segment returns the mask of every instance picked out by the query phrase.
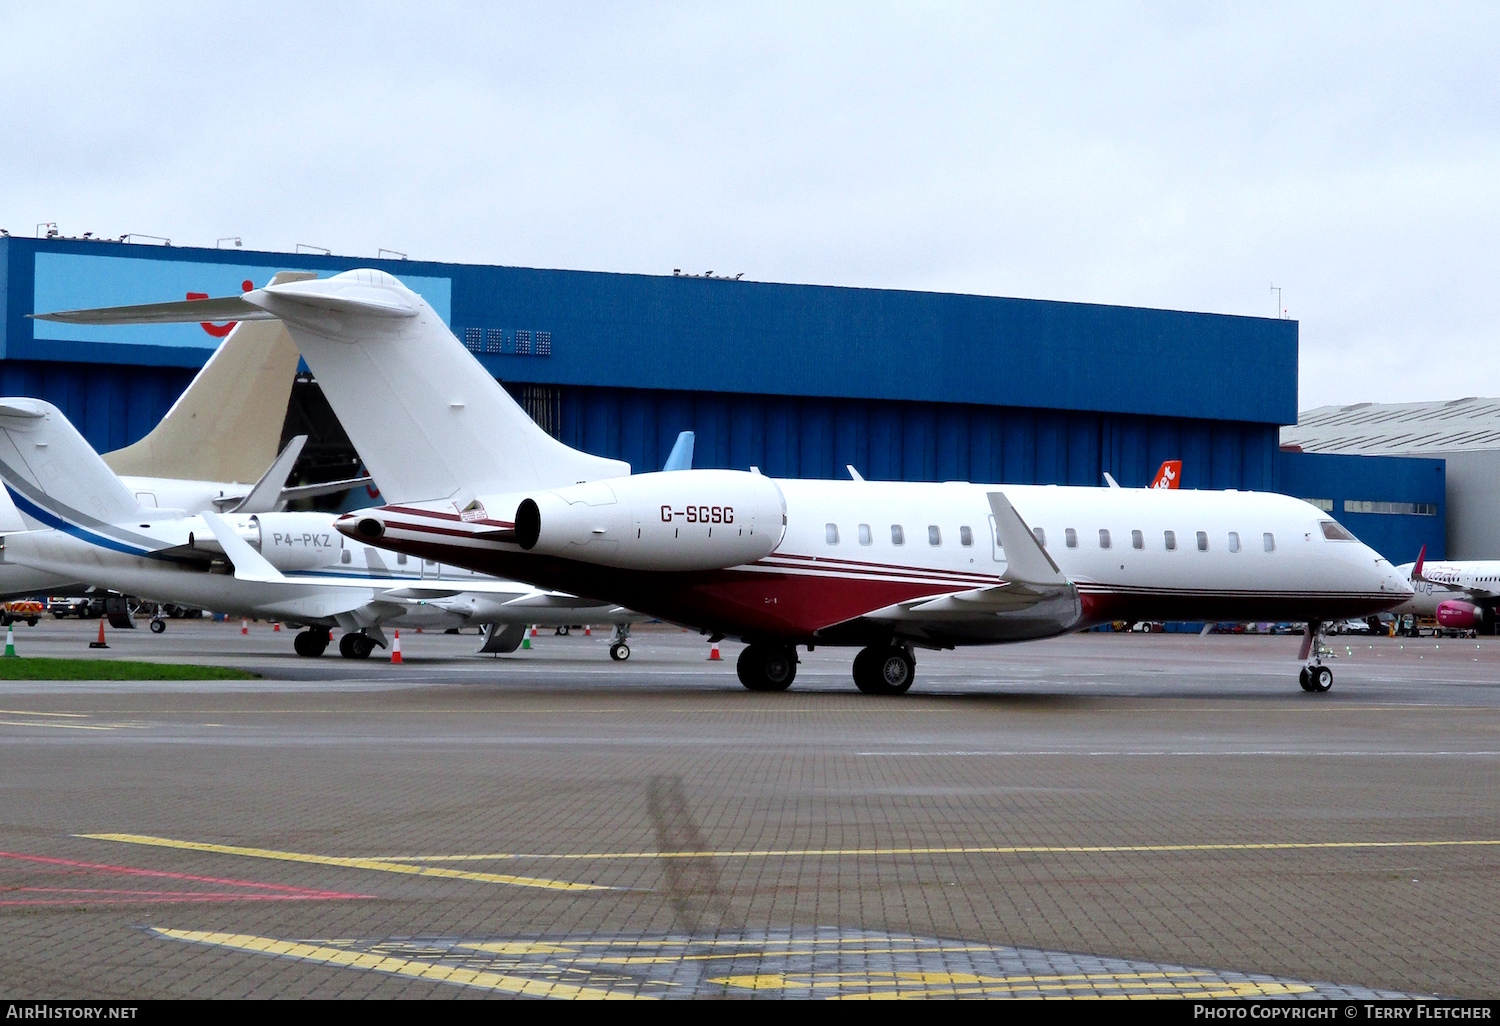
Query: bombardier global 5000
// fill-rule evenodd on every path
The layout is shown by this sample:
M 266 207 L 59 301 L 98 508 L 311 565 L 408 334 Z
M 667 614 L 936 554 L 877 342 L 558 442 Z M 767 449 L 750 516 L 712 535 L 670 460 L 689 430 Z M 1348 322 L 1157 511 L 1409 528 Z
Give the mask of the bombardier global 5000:
M 426 498 L 349 513 L 337 527 L 366 543 L 626 606 L 712 634 L 746 640 L 738 665 L 741 682 L 752 690 L 783 690 L 796 676 L 798 645 L 856 646 L 853 680 L 866 693 L 902 694 L 914 680 L 916 649 L 1044 639 L 1114 620 L 1305 620 L 1303 689 L 1324 692 L 1333 680 L 1316 643 L 1322 622 L 1392 609 L 1413 594 L 1406 577 L 1313 505 L 1291 497 L 1255 492 L 775 479 L 751 470 L 699 470 L 631 475 L 629 465 L 574 450 L 541 430 L 460 343 L 426 301 L 385 272 L 358 269 L 325 279 L 271 285 L 232 298 L 48 315 L 72 323 L 158 323 L 204 319 L 282 319 L 375 480 L 403 495 Z

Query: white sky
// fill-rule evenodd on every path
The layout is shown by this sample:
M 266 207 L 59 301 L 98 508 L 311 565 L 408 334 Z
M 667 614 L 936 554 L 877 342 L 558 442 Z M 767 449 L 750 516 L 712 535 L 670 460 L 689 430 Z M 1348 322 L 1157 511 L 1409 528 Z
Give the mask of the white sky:
M 0 225 L 19 235 L 56 220 L 64 234 L 145 232 L 200 246 L 237 234 L 249 248 L 290 249 L 300 241 L 367 256 L 386 246 L 418 258 L 652 273 L 711 270 L 763 280 L 923 289 L 1273 315 L 1273 280 L 1302 329 L 1301 405 L 1500 395 L 1497 311 L 1500 211 L 1500 5 L 910 4 L 331 4 L 69 4 L 0 2 Z

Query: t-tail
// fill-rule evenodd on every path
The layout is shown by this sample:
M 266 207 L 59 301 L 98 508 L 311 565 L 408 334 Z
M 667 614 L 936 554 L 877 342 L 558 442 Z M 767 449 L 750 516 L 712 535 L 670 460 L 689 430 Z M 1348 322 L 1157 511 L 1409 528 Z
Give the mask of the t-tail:
M 464 347 L 425 300 L 386 272 L 361 268 L 324 279 L 274 284 L 229 298 L 41 315 L 41 319 L 83 324 L 177 323 L 215 319 L 283 321 L 348 435 L 354 439 L 385 500 L 394 503 L 450 499 L 459 505 L 476 495 L 550 488 L 630 474 L 629 464 L 573 450 L 541 429 Z
M 30 525 L 72 530 L 81 527 L 97 528 L 127 522 L 137 517 L 140 507 L 135 498 L 58 408 L 44 401 L 30 398 L 0 398 L 0 474 L 15 505 Z M 153 515 L 160 516 L 162 511 L 152 510 Z

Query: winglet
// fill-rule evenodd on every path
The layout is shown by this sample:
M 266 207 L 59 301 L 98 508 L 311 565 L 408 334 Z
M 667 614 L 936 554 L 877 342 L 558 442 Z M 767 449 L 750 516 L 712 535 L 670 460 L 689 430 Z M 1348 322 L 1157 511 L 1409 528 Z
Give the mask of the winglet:
M 1425 563 L 1425 543 L 1421 548 L 1410 575 L 1412 581 L 1418 581 L 1423 580 L 1423 571 Z
M 853 464 L 847 464 L 846 468 L 850 476 L 852 481 L 864 483 L 865 479 L 863 477 L 854 466 Z
M 1070 583 L 1002 492 L 989 492 L 987 496 L 994 516 L 997 535 L 1008 563 L 1002 579 L 1016 583 L 1058 586 L 1065 586 Z
M 1102 474 L 1106 484 L 1109 488 L 1117 489 L 1121 487 L 1109 472 L 1106 471 Z
M 306 434 L 293 436 L 281 453 L 244 499 L 229 512 L 238 513 L 267 513 L 275 511 L 280 504 L 283 490 L 287 480 L 308 439 Z
M 664 472 L 686 470 L 692 469 L 695 440 L 695 431 L 681 431 L 678 436 L 670 453 L 662 468 Z
M 262 583 L 284 583 L 288 580 L 259 553 L 239 536 L 229 524 L 218 515 L 210 512 L 205 512 L 199 515 L 209 527 L 234 566 L 236 579 Z

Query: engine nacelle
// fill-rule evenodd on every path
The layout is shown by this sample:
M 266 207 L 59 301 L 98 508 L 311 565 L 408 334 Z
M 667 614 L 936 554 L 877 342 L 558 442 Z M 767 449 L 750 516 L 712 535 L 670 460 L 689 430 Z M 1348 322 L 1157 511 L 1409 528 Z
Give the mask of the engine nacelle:
M 264 558 L 279 570 L 306 570 L 337 563 L 343 540 L 341 535 L 333 529 L 333 515 L 326 513 L 301 512 L 253 514 L 247 518 L 233 518 L 237 534 L 259 551 Z
M 720 569 L 751 562 L 766 556 L 779 544 L 785 528 L 785 499 L 770 477 L 740 471 L 696 470 L 644 474 L 587 483 L 536 494 L 521 501 L 515 515 L 516 542 L 525 550 L 606 566 L 640 570 L 685 571 Z
M 1447 600 L 1438 605 L 1435 616 L 1438 623 L 1443 627 L 1455 629 L 1471 629 L 1483 626 L 1484 620 L 1484 610 L 1470 603 L 1457 600 Z

